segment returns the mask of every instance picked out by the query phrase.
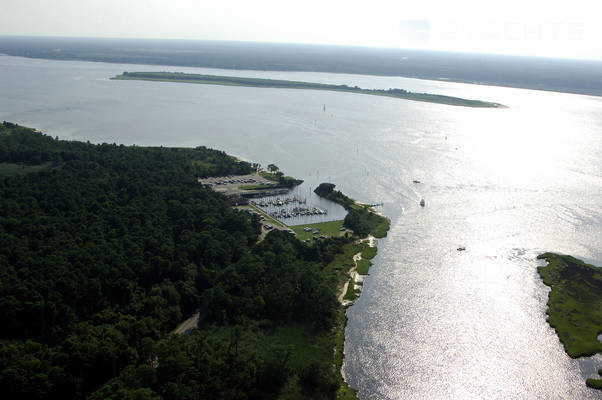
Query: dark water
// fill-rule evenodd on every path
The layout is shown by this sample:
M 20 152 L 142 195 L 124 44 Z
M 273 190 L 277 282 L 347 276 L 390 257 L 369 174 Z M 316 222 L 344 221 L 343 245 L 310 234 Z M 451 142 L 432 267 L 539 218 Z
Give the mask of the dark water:
M 363 399 L 600 399 L 602 395 L 585 387 L 583 378 L 602 366 L 601 357 L 584 361 L 570 360 L 545 319 L 547 291 L 536 273 L 536 254 L 548 250 L 567 253 L 602 266 L 602 98 L 565 94 L 395 78 L 294 72 L 213 71 L 201 69 L 32 60 L 0 55 L 0 118 L 37 128 L 63 138 L 142 145 L 211 146 L 265 165 L 275 162 L 285 173 L 306 180 L 304 187 L 314 187 L 322 181 L 332 181 L 347 194 L 364 202 L 384 202 L 383 212 L 393 220 L 388 238 L 379 241 L 379 251 L 358 303 L 349 309 L 344 373 Z M 189 71 L 346 84 L 378 88 L 396 87 L 498 102 L 508 105 L 509 109 L 472 109 L 344 93 L 106 80 L 126 70 L 158 70 Z M 422 197 L 427 207 L 417 205 Z

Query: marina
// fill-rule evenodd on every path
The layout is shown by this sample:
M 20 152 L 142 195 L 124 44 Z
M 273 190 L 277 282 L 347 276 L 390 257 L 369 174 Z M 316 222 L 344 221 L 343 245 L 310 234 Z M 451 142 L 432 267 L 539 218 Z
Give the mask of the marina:
M 289 197 L 267 197 L 255 200 L 251 200 L 250 203 L 261 209 L 269 215 L 274 218 L 289 225 L 297 225 L 307 222 L 301 219 L 302 217 L 317 216 L 328 216 L 328 210 L 314 205 L 307 205 L 307 200 L 296 195 Z M 327 220 L 324 218 L 322 222 Z
M 251 204 L 260 209 L 273 218 L 287 225 L 297 225 L 333 221 L 343 219 L 346 215 L 346 211 L 336 203 L 323 199 L 311 192 L 306 196 L 299 194 L 303 190 L 302 186 L 294 189 L 286 196 L 268 196 L 249 200 Z

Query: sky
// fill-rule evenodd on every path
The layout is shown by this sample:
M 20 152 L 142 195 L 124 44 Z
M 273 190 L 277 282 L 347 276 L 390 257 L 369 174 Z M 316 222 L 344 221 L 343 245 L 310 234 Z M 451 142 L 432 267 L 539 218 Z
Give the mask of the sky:
M 154 38 L 308 43 L 495 53 L 569 58 L 602 59 L 602 2 L 579 0 L 563 1 L 515 0 L 495 1 L 455 0 L 451 1 L 429 0 L 345 0 L 308 0 L 298 1 L 276 0 L 224 0 L 214 1 L 192 0 L 0 0 L 0 35 Z

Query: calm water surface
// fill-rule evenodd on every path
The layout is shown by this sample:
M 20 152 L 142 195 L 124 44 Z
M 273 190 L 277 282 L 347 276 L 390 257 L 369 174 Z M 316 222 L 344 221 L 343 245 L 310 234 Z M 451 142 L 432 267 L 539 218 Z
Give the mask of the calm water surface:
M 585 96 L 397 78 L 294 72 L 229 71 L 204 69 L 35 60 L 0 56 L 0 118 L 42 129 L 46 133 L 63 138 L 142 145 L 211 146 L 265 165 L 274 162 L 286 173 L 306 180 L 304 187 L 315 187 L 320 181 L 333 181 L 346 193 L 364 202 L 384 202 L 383 212 L 393 220 L 389 237 L 379 242 L 379 251 L 359 302 L 349 309 L 344 374 L 364 399 L 601 399 L 600 393 L 585 388 L 584 379 L 602 366 L 600 357 L 578 361 L 569 359 L 544 317 L 548 290 L 537 276 L 535 255 L 546 250 L 567 253 L 602 266 L 602 98 Z M 167 70 L 290 79 L 356 85 L 367 88 L 395 87 L 495 101 L 508 105 L 509 109 L 472 109 L 345 93 L 107 80 L 112 74 L 133 71 Z M 427 201 L 424 209 L 417 205 L 422 197 Z

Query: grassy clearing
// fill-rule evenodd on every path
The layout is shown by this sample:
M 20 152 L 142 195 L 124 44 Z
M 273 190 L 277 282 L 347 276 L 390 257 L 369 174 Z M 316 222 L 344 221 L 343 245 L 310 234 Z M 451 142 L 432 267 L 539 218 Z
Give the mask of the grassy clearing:
M 369 260 L 361 259 L 357 262 L 357 270 L 358 274 L 363 275 L 367 275 L 372 264 Z
M 279 182 L 279 178 L 275 174 L 265 171 L 259 171 L 259 175 L 264 178 L 274 182 Z
M 53 163 L 47 162 L 47 163 L 36 165 L 30 165 L 11 163 L 0 163 L 0 176 L 13 176 L 18 175 L 38 172 L 51 167 Z
M 362 259 L 370 260 L 374 258 L 376 256 L 377 252 L 377 247 L 375 246 L 373 247 L 367 247 L 362 253 Z
M 334 260 L 325 267 L 325 271 L 333 278 L 333 290 L 339 290 L 348 278 L 349 280 L 348 271 L 355 267 L 355 263 L 353 259 L 354 254 L 362 251 L 367 246 L 364 244 L 357 244 L 352 242 L 347 244 L 343 248 L 343 252 L 335 256 Z
M 354 300 L 358 297 L 358 295 L 355 289 L 355 285 L 353 280 L 351 278 L 348 283 L 347 289 L 345 294 L 343 298 L 345 300 L 353 301 Z
M 555 329 L 567 353 L 574 358 L 593 355 L 602 352 L 602 343 L 597 339 L 597 335 L 602 333 L 602 269 L 595 267 L 573 257 L 551 253 L 544 253 L 537 257 L 548 261 L 548 266 L 538 267 L 538 271 L 545 284 L 551 287 L 548 302 L 548 321 Z
M 313 240 L 312 237 L 318 237 L 322 235 L 329 237 L 336 237 L 341 236 L 345 233 L 341 229 L 343 226 L 343 220 L 336 221 L 332 221 L 312 224 L 292 226 L 290 227 L 296 234 L 298 239 L 303 241 L 307 239 Z M 304 229 L 306 227 L 311 227 L 311 232 L 305 232 Z M 321 233 L 315 234 L 312 233 L 317 230 Z
M 291 188 L 297 185 L 299 185 L 304 181 L 298 180 L 290 176 L 286 176 L 284 175 L 280 176 L 276 174 L 265 171 L 259 171 L 258 174 L 262 177 L 275 183 L 275 186 L 267 186 L 270 188 Z
M 345 381 L 341 381 L 341 384 L 337 393 L 337 399 L 340 400 L 357 400 L 357 391 L 348 385 Z

